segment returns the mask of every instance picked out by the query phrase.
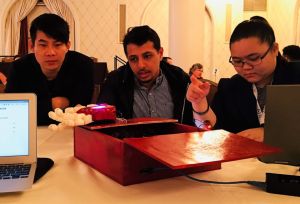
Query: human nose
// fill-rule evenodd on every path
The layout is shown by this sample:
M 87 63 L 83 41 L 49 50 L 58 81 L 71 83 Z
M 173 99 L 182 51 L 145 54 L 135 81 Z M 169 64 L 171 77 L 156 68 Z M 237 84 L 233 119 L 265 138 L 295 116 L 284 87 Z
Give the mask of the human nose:
M 248 61 L 244 60 L 243 62 L 242 60 L 242 64 L 241 68 L 244 69 L 252 69 L 253 68 L 253 64 L 252 66 Z
M 145 66 L 145 61 L 143 59 L 139 59 L 138 62 L 138 67 L 140 68 L 144 68 Z
M 48 46 L 46 52 L 47 55 L 55 55 L 56 51 L 55 53 L 55 50 L 53 46 Z

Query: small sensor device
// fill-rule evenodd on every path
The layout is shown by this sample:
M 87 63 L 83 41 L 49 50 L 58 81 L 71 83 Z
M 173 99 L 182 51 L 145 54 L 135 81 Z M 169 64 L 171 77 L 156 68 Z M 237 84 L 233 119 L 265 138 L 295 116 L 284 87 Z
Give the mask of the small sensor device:
M 95 106 L 87 107 L 83 108 L 77 111 L 77 113 L 83 113 L 87 115 L 91 115 L 94 122 L 99 121 L 115 121 L 116 119 L 116 110 L 115 106 L 110 105 L 106 104 L 99 104 Z

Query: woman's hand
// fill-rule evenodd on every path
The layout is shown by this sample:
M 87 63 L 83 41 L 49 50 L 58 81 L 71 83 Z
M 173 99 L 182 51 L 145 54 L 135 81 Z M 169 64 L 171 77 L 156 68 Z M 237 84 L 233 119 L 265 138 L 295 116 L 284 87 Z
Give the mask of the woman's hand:
M 188 88 L 186 96 L 187 100 L 194 104 L 200 104 L 201 101 L 208 95 L 210 88 L 210 84 L 207 82 L 202 82 L 196 78 L 196 77 L 192 75 L 190 78 L 191 79 L 191 83 Z

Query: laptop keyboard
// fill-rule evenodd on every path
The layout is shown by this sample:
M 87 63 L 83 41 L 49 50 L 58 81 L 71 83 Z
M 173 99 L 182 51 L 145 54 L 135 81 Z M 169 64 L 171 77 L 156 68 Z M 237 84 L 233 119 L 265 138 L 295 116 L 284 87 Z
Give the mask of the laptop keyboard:
M 7 164 L 3 165 L 4 164 L 0 165 L 0 180 L 9 179 L 15 179 L 24 178 L 28 178 L 31 166 L 31 164 Z

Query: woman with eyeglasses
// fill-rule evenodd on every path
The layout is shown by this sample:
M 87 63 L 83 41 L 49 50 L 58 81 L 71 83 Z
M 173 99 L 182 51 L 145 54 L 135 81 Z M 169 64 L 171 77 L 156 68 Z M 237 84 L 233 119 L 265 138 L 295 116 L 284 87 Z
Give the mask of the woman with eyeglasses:
M 229 46 L 231 54 L 229 61 L 238 73 L 230 78 L 224 78 L 219 81 L 218 90 L 213 100 L 211 107 L 208 106 L 206 97 L 209 91 L 209 84 L 203 83 L 192 76 L 191 79 L 192 83 L 189 87 L 187 94 L 187 99 L 192 103 L 194 111 L 194 118 L 203 121 L 209 121 L 215 129 L 224 129 L 230 132 L 237 133 L 262 142 L 263 136 L 263 131 L 265 106 L 266 86 L 272 84 L 295 84 L 300 83 L 300 63 L 289 63 L 280 55 L 278 43 L 276 43 L 274 32 L 271 26 L 266 22 L 254 19 L 241 22 L 234 30 L 231 36 Z

